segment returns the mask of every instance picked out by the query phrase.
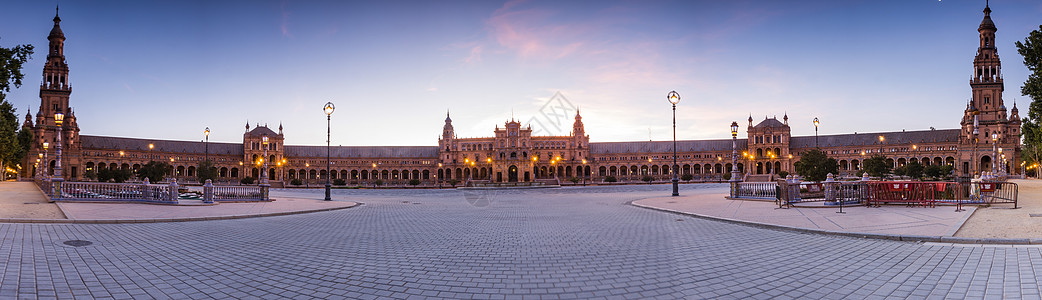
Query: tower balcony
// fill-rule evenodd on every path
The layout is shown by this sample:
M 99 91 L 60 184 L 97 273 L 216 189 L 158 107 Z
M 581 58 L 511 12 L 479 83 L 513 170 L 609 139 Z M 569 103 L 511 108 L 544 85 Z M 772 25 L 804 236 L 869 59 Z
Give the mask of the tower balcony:
M 52 90 L 67 91 L 71 92 L 72 89 L 71 84 L 65 83 L 67 84 L 65 84 L 58 82 L 41 82 L 40 89 Z

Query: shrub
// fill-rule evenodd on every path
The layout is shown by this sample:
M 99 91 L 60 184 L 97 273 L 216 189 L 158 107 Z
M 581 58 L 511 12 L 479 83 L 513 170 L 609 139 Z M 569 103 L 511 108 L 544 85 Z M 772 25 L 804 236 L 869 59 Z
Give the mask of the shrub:
M 684 181 L 689 181 L 693 180 L 694 176 L 691 174 L 683 174 L 680 179 Z
M 302 180 L 298 178 L 295 178 L 291 180 L 290 183 L 292 185 L 298 186 L 303 184 Z
M 730 173 L 724 173 L 722 176 L 723 179 L 726 180 L 730 180 L 732 176 L 732 174 Z
M 456 179 L 451 179 L 447 181 L 451 186 L 455 187 L 460 181 Z
M 790 173 L 786 171 L 781 171 L 777 173 L 779 176 L 783 178 L 788 177 L 789 174 L 790 176 Z
M 409 185 L 416 186 L 420 184 L 421 182 L 420 180 L 416 179 L 410 179 L 408 182 Z
M 332 182 L 333 185 L 342 186 L 346 185 L 346 181 L 343 179 L 334 179 Z
M 382 186 L 384 183 L 385 182 L 381 179 L 376 179 L 378 180 L 374 181 L 374 185 L 377 186 Z
M 652 180 L 653 182 L 653 177 L 649 175 L 646 175 L 642 177 L 642 181 L 644 181 L 650 183 Z
M 240 181 L 241 184 L 253 184 L 256 180 L 256 178 L 248 176 L 243 178 Z
M 574 184 L 578 183 L 580 180 L 580 178 L 576 177 L 571 177 L 567 180 L 573 183 Z
M 610 183 L 617 182 L 617 178 L 613 176 L 607 176 L 604 178 L 604 182 L 608 182 Z

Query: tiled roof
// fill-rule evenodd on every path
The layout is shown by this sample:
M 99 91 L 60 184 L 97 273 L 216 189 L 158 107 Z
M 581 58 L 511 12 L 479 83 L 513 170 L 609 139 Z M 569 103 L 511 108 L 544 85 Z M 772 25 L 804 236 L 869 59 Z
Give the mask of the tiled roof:
M 591 154 L 623 153 L 659 153 L 672 152 L 673 146 L 673 141 L 648 141 L 644 142 L 608 142 L 590 143 L 590 150 Z M 677 141 L 677 148 L 679 152 L 694 151 L 724 151 L 732 149 L 732 140 L 691 140 Z M 738 149 L 744 149 L 748 141 L 744 139 L 740 139 L 736 141 Z
M 822 135 L 818 137 L 818 146 L 823 147 L 851 146 L 864 145 L 879 145 L 879 136 L 883 136 L 886 144 L 904 144 L 927 143 L 954 143 L 958 141 L 961 129 L 944 129 L 942 130 L 904 131 L 896 132 L 864 133 L 833 135 Z M 815 136 L 804 136 L 800 137 L 791 137 L 790 148 L 811 148 L 815 147 Z
M 330 148 L 330 156 L 339 158 L 356 157 L 385 157 L 438 158 L 438 146 L 335 146 Z M 286 156 L 291 157 L 325 157 L 327 152 L 326 146 L 284 146 Z
M 266 126 L 258 126 L 246 133 L 247 136 L 263 136 L 276 137 L 279 135 Z
M 769 118 L 771 119 L 766 119 L 755 126 L 755 128 L 781 128 L 787 126 L 775 118 Z
M 115 150 L 138 151 L 149 151 L 148 145 L 153 143 L 154 147 L 153 151 L 160 152 L 193 153 L 202 154 L 206 153 L 207 146 L 204 142 L 159 140 L 134 138 L 81 135 L 80 140 L 81 146 L 85 149 L 98 149 Z M 231 143 L 209 142 L 208 148 L 210 154 L 221 155 L 243 155 L 243 147 L 241 143 Z

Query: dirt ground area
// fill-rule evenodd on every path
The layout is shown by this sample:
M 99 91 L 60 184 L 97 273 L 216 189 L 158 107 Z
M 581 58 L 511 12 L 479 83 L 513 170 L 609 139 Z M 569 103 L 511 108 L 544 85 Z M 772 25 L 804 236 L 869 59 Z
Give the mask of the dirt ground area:
M 29 219 L 66 219 L 66 217 L 58 206 L 53 203 L 48 203 L 46 197 L 33 182 L 26 182 L 6 181 L 0 183 L 0 219 L 10 218 Z
M 999 204 L 988 207 L 980 207 L 974 213 L 955 234 L 956 237 L 1005 238 L 1042 238 L 1042 180 L 1030 179 L 1010 180 L 1018 185 L 1019 190 L 1018 203 L 1018 209 L 1011 209 L 1013 204 Z M 1031 217 L 1032 213 L 1039 217 Z

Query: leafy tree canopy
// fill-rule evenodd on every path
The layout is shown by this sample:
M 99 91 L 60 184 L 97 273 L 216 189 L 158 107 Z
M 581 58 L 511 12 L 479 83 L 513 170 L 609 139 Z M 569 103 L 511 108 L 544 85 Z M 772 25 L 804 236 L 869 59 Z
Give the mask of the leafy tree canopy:
M 138 178 L 143 180 L 144 178 L 148 178 L 151 183 L 161 182 L 165 177 L 168 174 L 173 170 L 172 166 L 164 162 L 160 161 L 151 161 L 147 164 L 138 169 Z
M 798 164 L 795 165 L 797 173 L 810 181 L 825 181 L 828 173 L 838 174 L 838 162 L 833 158 L 829 158 L 824 151 L 817 149 L 812 149 L 802 154 Z
M 865 159 L 863 163 L 864 169 L 870 176 L 875 177 L 882 177 L 891 173 L 892 166 L 886 162 L 887 158 L 885 156 L 877 154 L 868 159 Z

